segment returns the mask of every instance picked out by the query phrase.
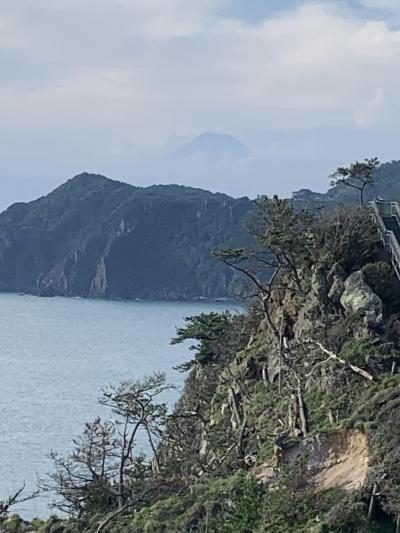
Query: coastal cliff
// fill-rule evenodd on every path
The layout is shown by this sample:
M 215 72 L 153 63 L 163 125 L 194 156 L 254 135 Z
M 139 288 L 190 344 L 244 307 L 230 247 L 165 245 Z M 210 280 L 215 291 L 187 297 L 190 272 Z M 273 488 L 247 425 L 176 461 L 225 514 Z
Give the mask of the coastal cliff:
M 260 204 L 266 219 L 272 213 L 276 232 L 269 243 L 295 253 L 277 265 L 279 272 L 265 284 L 247 261 L 260 256 L 260 245 L 252 251 L 226 250 L 220 256 L 253 276 L 251 282 L 263 287 L 244 314 L 212 313 L 187 318 L 186 325 L 177 330 L 174 344 L 194 339 L 193 358 L 179 368 L 189 373 L 180 400 L 155 433 L 160 439 L 151 463 L 139 457 L 131 459 L 123 503 L 117 506 L 112 478 L 93 478 L 81 457 L 87 448 L 80 448 L 58 464 L 57 492 L 77 513 L 73 519 L 52 518 L 45 523 L 27 524 L 20 521 L 17 531 L 34 531 L 50 533 L 93 532 L 226 532 L 356 532 L 397 531 L 400 526 L 399 490 L 400 418 L 400 286 L 366 209 L 339 209 L 320 218 L 295 212 L 286 202 L 275 199 Z M 65 491 L 65 476 L 58 479 L 64 465 L 76 467 L 88 482 L 78 487 L 85 499 L 74 500 L 74 479 Z M 133 387 L 135 395 L 140 387 L 158 394 L 163 378 L 157 377 Z M 149 410 L 149 432 L 155 431 L 155 413 L 165 412 L 157 404 Z M 121 413 L 123 398 L 118 391 L 116 413 Z M 3 523 L 6 529 L 14 517 Z

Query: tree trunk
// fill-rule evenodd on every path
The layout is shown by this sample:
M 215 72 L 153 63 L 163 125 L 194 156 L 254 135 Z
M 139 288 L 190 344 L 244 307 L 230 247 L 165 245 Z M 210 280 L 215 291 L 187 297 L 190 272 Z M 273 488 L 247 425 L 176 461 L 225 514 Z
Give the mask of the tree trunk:
M 278 387 L 279 395 L 281 395 L 281 391 L 282 373 L 282 352 L 283 332 L 283 320 L 284 322 L 283 311 L 282 313 L 279 332 L 279 341 L 278 339 L 279 347 L 279 366 L 278 383 Z
M 124 481 L 124 477 L 125 459 L 121 457 L 121 461 L 119 466 L 119 470 L 118 491 L 118 509 L 121 510 L 125 505 L 125 492 Z
M 274 334 L 277 339 L 279 339 L 279 333 L 272 320 L 268 309 L 269 299 L 270 294 L 264 295 L 266 294 L 262 295 L 261 296 L 262 307 L 263 309 L 264 315 L 270 328 L 272 333 Z
M 269 386 L 268 382 L 267 369 L 267 365 L 265 362 L 262 367 L 262 379 L 264 383 L 267 387 Z
M 375 482 L 373 486 L 373 490 L 372 491 L 369 505 L 368 516 L 367 515 L 368 521 L 372 521 L 373 517 L 374 517 L 375 501 L 376 495 L 378 488 L 378 486 L 376 482 Z
M 127 440 L 127 434 L 126 429 L 128 426 L 128 418 L 126 418 L 125 425 L 125 429 L 123 437 L 123 442 L 119 467 L 118 478 L 118 506 L 120 510 L 125 506 L 126 502 L 125 479 L 125 466 L 130 456 L 132 448 L 134 443 L 134 439 L 139 428 L 143 423 L 143 415 L 141 420 L 137 422 L 130 436 L 129 440 Z
M 154 458 L 153 459 L 153 464 L 152 471 L 153 469 L 153 474 L 159 474 L 160 472 L 160 464 L 158 455 L 156 447 L 153 442 L 153 440 L 148 426 L 146 423 L 145 428 L 148 438 L 149 443 L 153 453 Z
M 304 403 L 300 384 L 297 391 L 298 401 L 299 413 L 301 424 L 301 430 L 304 437 L 307 436 L 308 431 L 307 428 L 307 421 L 306 417 Z
M 400 513 L 398 513 L 396 517 L 396 526 L 395 533 L 400 533 Z
M 240 459 L 244 459 L 245 452 L 244 441 L 246 431 L 247 421 L 246 416 L 245 414 L 243 421 L 238 438 L 238 441 L 237 446 L 238 456 Z
M 239 408 L 237 397 L 235 393 L 233 388 L 231 386 L 230 390 L 231 398 L 231 403 L 232 409 L 236 419 L 237 425 L 237 427 L 241 427 L 242 423 L 242 420 L 238 410 Z
M 294 427 L 292 411 L 292 405 L 290 402 L 288 409 L 288 423 L 289 435 L 293 435 L 293 427 Z

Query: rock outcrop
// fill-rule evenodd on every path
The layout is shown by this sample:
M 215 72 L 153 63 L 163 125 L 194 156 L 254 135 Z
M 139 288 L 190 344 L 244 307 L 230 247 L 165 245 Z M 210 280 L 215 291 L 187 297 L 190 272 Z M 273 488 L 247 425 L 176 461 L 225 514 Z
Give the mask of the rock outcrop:
M 366 325 L 378 324 L 382 321 L 383 311 L 383 307 L 381 299 L 377 296 L 367 284 L 364 279 L 361 271 L 357 271 L 350 275 L 344 282 L 344 291 L 340 299 L 341 304 L 347 313 L 358 314 L 363 317 Z

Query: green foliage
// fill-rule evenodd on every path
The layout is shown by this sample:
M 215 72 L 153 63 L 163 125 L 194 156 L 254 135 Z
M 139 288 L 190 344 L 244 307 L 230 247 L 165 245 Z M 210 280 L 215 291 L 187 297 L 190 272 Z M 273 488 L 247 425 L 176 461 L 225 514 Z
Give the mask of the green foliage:
M 376 294 L 380 297 L 384 304 L 384 307 L 387 313 L 400 313 L 400 283 L 389 262 L 378 261 L 373 263 L 367 263 L 362 269 L 364 278 L 366 282 Z
M 375 226 L 369 219 L 368 212 L 364 209 L 357 209 L 341 206 L 327 212 L 320 219 L 319 224 L 315 226 L 314 241 L 314 262 L 323 266 L 328 269 L 336 263 L 340 264 L 346 272 L 350 273 L 363 267 L 368 261 L 375 260 L 381 245 Z
M 219 362 L 222 349 L 221 340 L 226 333 L 231 323 L 231 314 L 228 312 L 221 313 L 211 312 L 185 318 L 186 326 L 177 328 L 176 337 L 172 339 L 171 344 L 180 344 L 187 340 L 194 340 L 199 342 L 190 346 L 190 350 L 196 350 L 195 360 L 180 366 L 184 370 L 188 370 L 196 363 L 203 365 Z
M 273 253 L 289 249 L 289 247 L 294 247 L 293 252 L 295 254 L 303 252 L 303 246 L 308 236 L 307 234 L 314 221 L 313 213 L 307 210 L 298 212 L 294 209 L 286 199 L 282 199 L 275 195 L 272 199 L 265 196 L 259 197 L 255 202 L 255 206 L 252 215 L 249 220 L 248 225 L 249 230 L 265 248 L 270 248 Z
M 306 391 L 304 397 L 307 408 L 307 414 L 310 432 L 320 431 L 324 427 L 327 425 L 327 406 L 328 400 L 325 393 L 319 387 L 315 387 Z
M 228 531 L 234 533 L 246 533 L 252 530 L 261 517 L 260 512 L 262 504 L 262 491 L 255 481 L 242 473 L 239 473 L 229 478 L 213 480 L 201 485 L 194 486 L 190 492 L 179 497 L 170 498 L 160 502 L 150 508 L 139 511 L 133 522 L 133 530 L 138 532 L 160 533 L 166 531 L 173 531 L 177 533 L 183 533 L 189 531 L 224 533 Z
M 298 211 L 286 200 L 275 196 L 271 199 L 265 196 L 256 199 L 254 208 L 247 225 L 248 230 L 263 249 L 271 252 L 276 259 L 276 263 L 298 284 L 298 269 L 305 265 L 309 265 L 310 258 L 309 247 L 312 241 L 312 229 L 315 222 L 315 214 L 310 210 Z
M 380 164 L 379 160 L 376 158 L 369 158 L 371 159 L 366 159 L 362 162 L 356 162 L 347 167 L 339 167 L 334 174 L 330 176 L 332 180 L 330 185 L 334 186 L 341 184 L 356 190 L 359 192 L 360 204 L 363 205 L 364 201 L 364 190 L 368 185 L 372 185 L 374 181 L 374 172 Z
M 227 365 L 233 360 L 233 356 L 239 351 L 244 348 L 248 340 L 251 317 L 238 314 L 235 315 L 227 311 L 222 313 L 211 312 L 185 318 L 186 325 L 177 329 L 176 337 L 172 339 L 171 344 L 179 344 L 189 340 L 194 340 L 198 342 L 190 346 L 190 350 L 195 351 L 195 359 L 183 364 L 178 367 L 181 371 L 186 371 L 191 369 L 195 365 L 205 366 L 213 364 L 220 365 Z
M 356 493 L 340 497 L 339 502 L 332 502 L 332 506 L 328 511 L 325 517 L 317 530 L 318 533 L 384 533 L 386 530 L 388 533 L 393 531 L 393 526 L 390 520 L 387 526 L 381 523 L 371 522 L 367 521 L 367 502 L 361 498 L 360 493 Z
M 17 515 L 12 515 L 11 517 L 6 520 L 3 524 L 4 529 L 9 533 L 21 533 L 25 528 L 24 526 L 26 525 L 22 519 L 22 518 Z
M 227 531 L 234 533 L 246 533 L 252 530 L 259 521 L 261 517 L 262 491 L 253 479 L 240 473 L 231 479 L 227 491 L 224 496 L 230 498 L 226 500 L 226 506 L 222 513 L 218 513 L 212 520 L 213 531 L 217 533 L 223 533 Z M 221 498 L 217 494 L 216 504 Z
M 378 353 L 378 351 L 376 347 L 368 341 L 358 340 L 354 339 L 350 339 L 344 343 L 340 352 L 340 356 L 345 360 L 355 365 L 361 366 L 365 365 L 366 357 L 373 354 Z

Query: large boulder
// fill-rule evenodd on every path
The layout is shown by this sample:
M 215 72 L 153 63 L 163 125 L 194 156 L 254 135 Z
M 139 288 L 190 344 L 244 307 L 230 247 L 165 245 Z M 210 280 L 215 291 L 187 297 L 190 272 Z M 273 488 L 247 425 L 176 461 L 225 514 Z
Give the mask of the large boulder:
M 350 275 L 344 282 L 344 291 L 340 299 L 340 302 L 342 306 L 348 314 L 359 314 L 363 316 L 365 320 L 365 322 L 371 325 L 375 324 L 379 324 L 382 320 L 383 307 L 381 299 L 377 296 L 367 284 L 364 279 L 361 271 L 359 270 Z

